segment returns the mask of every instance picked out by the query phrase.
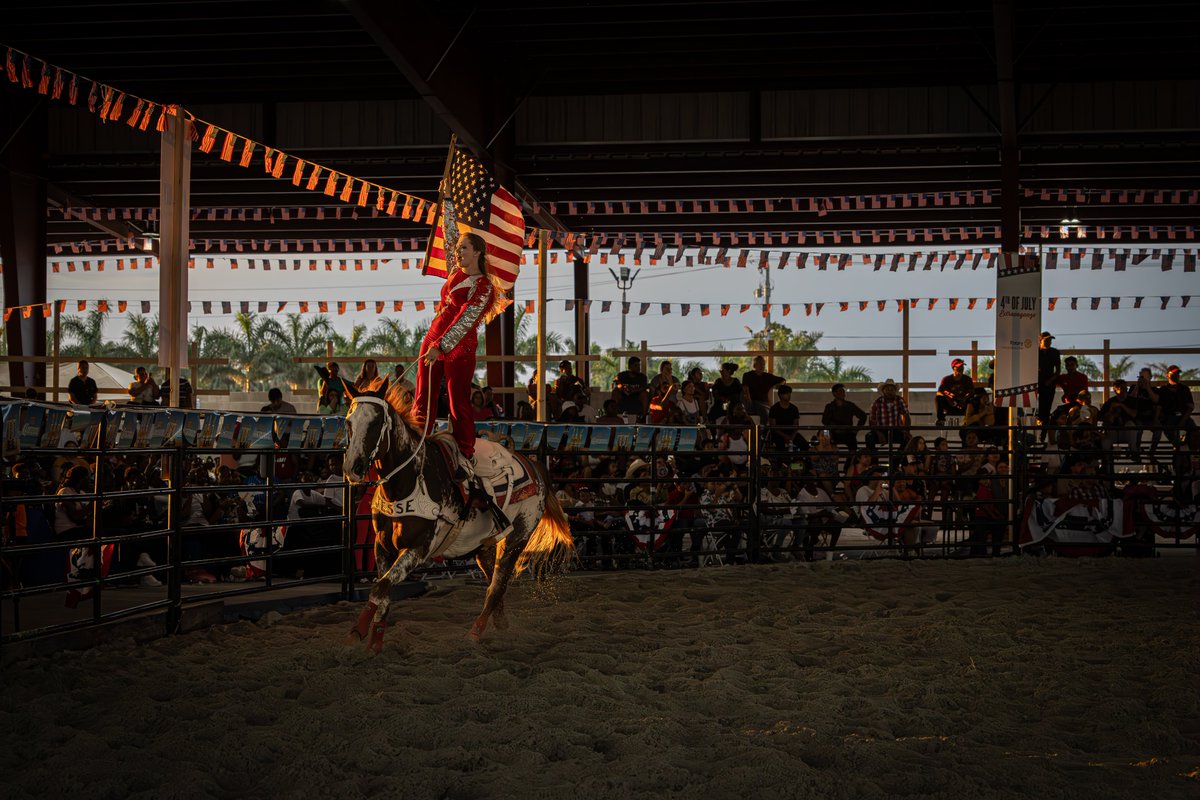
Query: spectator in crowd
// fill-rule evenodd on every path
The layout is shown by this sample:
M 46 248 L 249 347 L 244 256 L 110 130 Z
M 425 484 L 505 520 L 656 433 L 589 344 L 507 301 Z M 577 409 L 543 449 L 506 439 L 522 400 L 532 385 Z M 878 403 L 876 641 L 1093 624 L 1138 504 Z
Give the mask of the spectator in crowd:
M 977 430 L 972 428 L 964 430 L 961 450 L 954 457 L 957 494 L 963 497 L 974 497 L 976 490 L 976 482 L 975 477 L 985 461 L 985 450 L 979 439 Z M 970 508 L 964 510 L 970 515 Z
M 671 360 L 665 359 L 660 362 L 659 371 L 650 382 L 650 388 L 651 394 L 667 395 L 669 391 L 672 394 L 677 393 L 680 382 L 678 378 L 673 374 L 673 366 Z
M 618 413 L 618 403 L 616 399 L 610 398 L 605 400 L 602 406 L 602 413 L 596 420 L 598 424 L 611 425 L 623 424 L 623 419 Z
M 760 355 L 753 358 L 751 370 L 744 372 L 741 379 L 745 395 L 744 401 L 750 414 L 761 420 L 765 420 L 772 404 L 771 397 L 773 388 L 783 383 L 784 379 L 771 373 L 766 372 L 766 359 Z
M 773 472 L 766 476 L 759 491 L 759 505 L 763 518 L 763 540 L 771 542 L 771 553 L 764 554 L 763 561 L 787 561 L 785 548 L 789 535 L 793 538 L 794 543 L 803 537 L 803 518 L 797 518 L 797 513 L 787 489 L 778 472 Z
M 740 504 L 742 498 L 735 485 L 723 479 L 707 482 L 701 497 L 701 503 L 706 527 L 720 547 L 722 535 L 726 558 L 729 563 L 733 563 L 737 556 L 741 543 L 742 531 L 737 522 L 735 510 L 729 506 Z
M 325 391 L 317 410 L 317 414 L 329 416 L 345 414 L 343 403 L 344 394 L 338 389 L 330 385 Z
M 995 430 L 995 414 L 994 405 L 987 389 L 982 385 L 974 388 L 964 407 L 962 419 L 962 428 L 977 428 L 980 441 L 999 443 L 1001 432 Z
M 574 398 L 574 402 L 578 410 L 579 421 L 589 424 L 596 423 L 596 415 L 595 409 L 590 405 L 590 395 L 581 389 Z
M 956 358 L 951 361 L 952 374 L 943 377 L 935 395 L 936 417 L 936 423 L 940 426 L 944 425 L 948 414 L 961 417 L 966 413 L 967 404 L 974 392 L 975 388 L 972 378 L 965 373 L 965 362 L 960 358 Z
M 1116 379 L 1113 385 L 1114 394 L 1099 408 L 1098 421 L 1103 428 L 1103 434 L 1101 438 L 1101 447 L 1107 453 L 1111 453 L 1114 444 L 1125 444 L 1132 459 L 1136 462 L 1140 461 L 1140 432 L 1137 427 L 1138 413 L 1137 405 L 1129 392 L 1127 382 L 1123 379 Z
M 346 395 L 346 382 L 340 375 L 340 367 L 337 362 L 329 361 L 324 367 L 318 366 L 314 367 L 319 376 L 318 387 L 318 405 L 325 405 L 330 391 L 336 392 L 341 397 Z M 318 408 L 318 413 L 322 413 Z
M 704 404 L 697 394 L 696 384 L 692 380 L 687 380 L 681 385 L 680 396 L 677 407 L 682 413 L 684 420 L 688 424 L 699 424 L 704 418 Z
M 835 501 L 822 485 L 811 477 L 806 477 L 801 482 L 796 496 L 797 528 L 803 539 L 804 559 L 809 562 L 815 561 L 814 550 L 821 535 L 828 534 L 830 538 L 829 548 L 836 548 L 842 527 L 849 520 L 849 515 L 840 508 L 834 505 Z
M 1046 428 L 1049 424 L 1051 411 L 1054 407 L 1055 393 L 1058 378 L 1061 372 L 1060 352 L 1050 344 L 1055 338 L 1047 331 L 1042 331 L 1039 340 L 1038 367 L 1038 385 L 1039 385 L 1037 418 L 1043 427 L 1041 434 L 1041 441 L 1045 442 L 1047 438 Z
M 797 447 L 797 441 L 805 443 L 799 449 L 808 449 L 803 434 L 797 430 L 800 414 L 798 407 L 791 402 L 792 388 L 783 384 L 777 389 L 778 401 L 771 406 L 766 416 L 769 443 L 772 450 L 787 451 Z
M 486 403 L 482 389 L 473 389 L 471 393 L 471 411 L 474 421 L 478 422 L 492 418 L 492 411 Z
M 867 436 L 867 447 L 874 450 L 881 444 L 887 444 L 897 448 L 903 447 L 908 438 L 910 419 L 907 407 L 898 393 L 898 389 L 893 379 L 887 378 L 879 389 L 880 394 L 872 404 L 868 417 L 868 422 L 871 429 Z
M 573 374 L 573 366 L 570 360 L 562 360 L 559 364 L 559 374 L 553 385 L 553 393 L 559 402 L 574 401 L 576 395 L 581 391 L 587 394 L 587 387 L 579 377 Z
M 260 408 L 260 413 L 281 414 L 296 414 L 297 412 L 294 405 L 283 400 L 283 394 L 280 388 L 274 387 L 268 391 L 268 403 Z
M 178 380 L 179 390 L 179 408 L 186 409 L 190 409 L 195 407 L 195 402 L 194 389 L 186 375 L 181 374 Z M 169 398 L 168 393 L 164 391 L 164 401 L 169 403 Z
M 1128 393 L 1136 408 L 1136 421 L 1138 428 L 1136 438 L 1140 441 L 1143 431 L 1158 424 L 1159 416 L 1159 395 L 1153 383 L 1152 373 L 1149 368 L 1144 367 L 1138 372 L 1138 377 Z
M 997 451 L 994 462 L 990 462 L 981 467 L 976 488 L 974 518 L 968 538 L 971 555 L 987 555 L 990 543 L 992 555 L 1000 555 L 1002 543 L 1006 540 L 1008 519 L 1010 514 L 1009 503 L 1010 493 L 1009 464 Z
M 520 401 L 516 404 L 515 411 L 515 419 L 519 421 L 535 421 L 535 415 L 533 407 L 528 401 Z
M 355 389 L 359 391 L 366 391 L 380 377 L 377 364 L 374 359 L 365 359 L 353 384 Z
M 290 502 L 287 516 L 289 520 L 297 520 L 316 515 L 328 508 L 331 504 L 323 489 L 316 487 L 317 477 L 312 471 L 303 471 L 299 477 L 299 483 L 311 484 L 293 491 Z
M 391 374 L 390 379 L 392 383 L 400 385 L 407 393 L 410 398 L 415 391 L 415 384 L 407 378 L 407 373 L 408 367 L 403 363 L 397 363 L 394 367 Z
M 161 394 L 159 386 L 145 367 L 140 366 L 135 369 L 135 380 L 129 384 L 127 391 L 130 397 L 130 403 L 144 405 L 157 405 Z
M 496 401 L 493 390 L 491 386 L 484 386 L 482 389 L 485 404 L 492 412 L 492 417 L 496 419 L 502 419 L 506 416 L 502 405 Z
M 820 485 L 831 495 L 835 494 L 839 473 L 839 451 L 829 432 L 821 429 L 816 436 L 816 443 L 810 451 L 807 460 L 811 468 L 811 475 L 820 481 Z
M 693 385 L 696 399 L 701 406 L 701 416 L 706 418 L 708 407 L 711 402 L 709 387 L 704 378 L 703 370 L 699 367 L 693 367 L 688 373 L 685 383 L 689 383 Z
M 1154 455 L 1164 429 L 1170 443 L 1175 447 L 1179 447 L 1184 438 L 1196 427 L 1191 417 L 1194 410 L 1194 401 L 1190 389 L 1181 379 L 1182 372 L 1179 366 L 1171 365 L 1167 371 L 1165 383 L 1157 388 L 1160 428 L 1154 431 L 1149 454 Z
M 92 405 L 97 401 L 98 389 L 95 381 L 89 375 L 89 361 L 80 359 L 77 366 L 77 375 L 70 380 L 68 387 L 69 402 L 76 405 Z
M 741 382 L 734 375 L 738 365 L 734 362 L 726 362 L 721 365 L 718 379 L 713 382 L 709 388 L 711 400 L 708 416 L 709 422 L 714 422 L 725 414 L 728 404 L 741 401 L 743 391 Z
M 54 525 L 56 537 L 59 541 L 77 540 L 92 537 L 93 502 L 81 501 L 68 499 L 74 496 L 88 493 L 94 488 L 92 475 L 88 468 L 83 466 L 74 466 L 64 476 L 56 493 L 57 497 L 64 498 L 56 502 Z
M 847 400 L 845 386 L 841 383 L 836 383 L 830 388 L 834 399 L 825 406 L 822 416 L 822 425 L 829 430 L 834 442 L 852 452 L 857 451 L 857 428 L 866 423 L 869 415 L 855 404 Z
M 643 419 L 649 408 L 649 397 L 648 382 L 645 374 L 641 372 L 642 367 L 640 357 L 634 356 L 628 359 L 628 369 L 621 372 L 617 375 L 614 384 L 613 398 L 618 401 L 618 409 L 621 414 L 639 421 Z
M 1098 428 L 1099 412 L 1091 403 L 1091 393 L 1085 389 L 1077 394 L 1075 404 L 1067 414 L 1066 423 L 1069 429 L 1070 443 L 1071 448 L 1077 450 L 1092 450 L 1100 447 L 1100 433 Z
M 1079 395 L 1089 389 L 1088 377 L 1078 370 L 1078 360 L 1073 356 L 1068 356 L 1062 361 L 1065 372 L 1057 378 L 1056 385 L 1062 389 L 1064 405 L 1068 406 L 1077 405 L 1079 401 Z

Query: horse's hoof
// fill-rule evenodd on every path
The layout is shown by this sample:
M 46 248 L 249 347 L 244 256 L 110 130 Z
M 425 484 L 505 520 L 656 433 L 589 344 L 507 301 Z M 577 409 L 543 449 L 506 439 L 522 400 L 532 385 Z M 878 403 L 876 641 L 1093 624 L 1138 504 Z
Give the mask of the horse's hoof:
M 468 638 L 477 643 L 481 640 L 486 628 L 488 620 L 486 616 L 482 615 L 475 621 L 468 634 Z
M 498 611 L 493 613 L 491 620 L 495 628 L 502 631 L 509 629 L 509 622 L 506 616 L 503 612 Z
M 371 635 L 369 645 L 370 650 L 376 655 L 380 654 L 383 648 L 383 640 L 387 622 L 381 621 L 374 624 L 371 629 Z
M 350 635 L 356 637 L 358 641 L 365 640 L 370 632 L 372 621 L 377 611 L 377 603 L 369 601 L 365 608 L 361 612 L 355 624 L 350 631 Z

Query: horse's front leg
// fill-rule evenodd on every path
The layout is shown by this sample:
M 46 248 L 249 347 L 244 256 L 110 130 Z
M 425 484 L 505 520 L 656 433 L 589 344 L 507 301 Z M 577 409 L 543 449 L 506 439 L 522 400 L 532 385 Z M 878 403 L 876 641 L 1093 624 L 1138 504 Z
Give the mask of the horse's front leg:
M 424 561 L 428 552 L 430 542 L 426 540 L 400 551 L 394 563 L 377 580 L 370 593 L 368 602 L 352 631 L 360 640 L 369 636 L 369 648 L 377 654 L 381 652 L 386 625 L 386 618 L 390 608 L 392 587 L 398 582 L 403 581 L 412 570 Z M 400 523 L 395 523 L 398 535 Z

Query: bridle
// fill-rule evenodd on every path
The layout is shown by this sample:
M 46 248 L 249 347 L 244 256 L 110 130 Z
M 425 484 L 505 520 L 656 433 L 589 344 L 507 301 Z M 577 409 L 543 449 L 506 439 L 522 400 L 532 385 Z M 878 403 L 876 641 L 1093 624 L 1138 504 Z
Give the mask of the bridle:
M 391 403 L 382 398 L 369 395 L 360 395 L 350 400 L 350 411 L 354 410 L 354 403 L 370 403 L 376 405 L 383 410 L 383 431 L 379 431 L 379 437 L 367 458 L 367 464 L 374 462 L 378 456 L 380 447 L 386 442 L 390 448 L 392 433 L 395 428 L 395 423 L 391 421 L 392 410 Z M 425 432 L 422 431 L 420 441 L 406 459 L 377 481 L 363 481 L 368 486 L 380 486 L 389 481 L 401 470 L 407 467 L 425 448 Z

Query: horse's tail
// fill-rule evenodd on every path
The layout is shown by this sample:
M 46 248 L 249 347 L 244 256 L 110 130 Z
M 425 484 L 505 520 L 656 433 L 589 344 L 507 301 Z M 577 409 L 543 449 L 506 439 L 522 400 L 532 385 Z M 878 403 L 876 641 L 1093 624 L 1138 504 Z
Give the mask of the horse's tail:
M 530 459 L 545 491 L 545 509 L 542 517 L 529 539 L 516 565 L 517 575 L 529 568 L 534 578 L 539 580 L 565 571 L 575 552 L 575 547 L 568 520 L 559 501 L 552 490 L 550 480 L 542 465 Z

